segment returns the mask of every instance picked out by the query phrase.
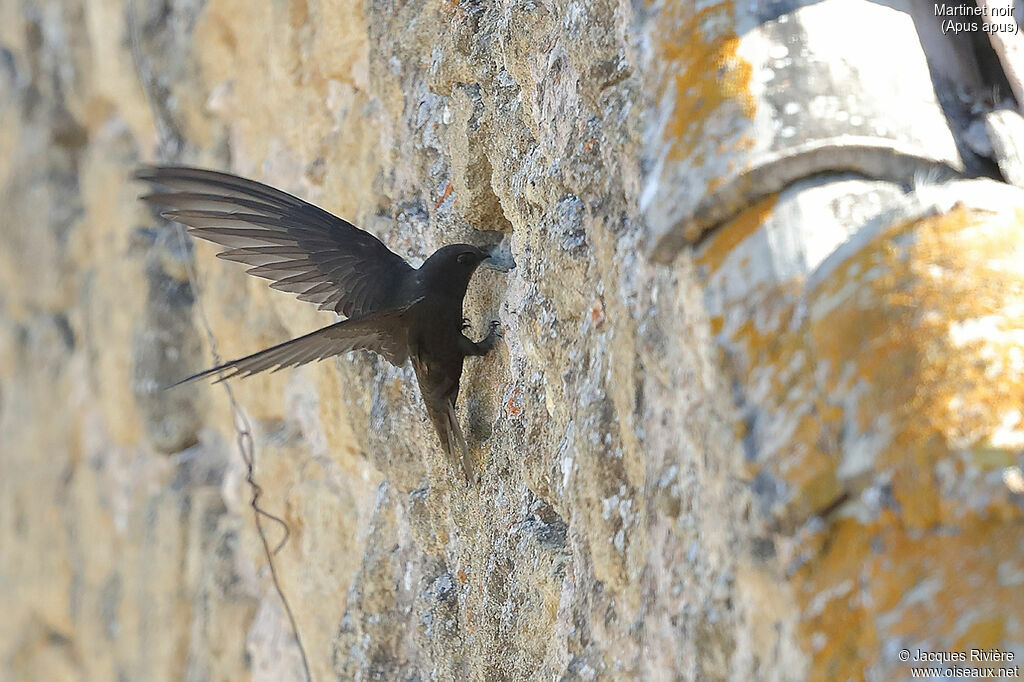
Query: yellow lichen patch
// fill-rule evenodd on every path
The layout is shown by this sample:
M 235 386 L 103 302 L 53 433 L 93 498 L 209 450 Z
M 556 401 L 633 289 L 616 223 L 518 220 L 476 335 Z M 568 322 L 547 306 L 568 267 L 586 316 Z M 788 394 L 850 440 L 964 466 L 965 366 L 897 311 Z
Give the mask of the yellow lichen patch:
M 1015 358 L 1018 346 L 1016 330 L 1024 328 L 1024 272 L 1019 267 L 1021 247 L 1017 213 L 995 214 L 958 209 L 950 213 L 897 226 L 837 271 L 815 298 L 838 297 L 842 302 L 817 321 L 818 355 L 832 370 L 832 388 L 837 387 L 839 369 L 849 362 L 868 388 L 864 404 L 874 408 L 860 411 L 860 428 L 870 429 L 877 415 L 886 415 L 895 426 L 893 442 L 879 456 L 875 469 L 893 472 L 893 493 L 904 508 L 904 521 L 919 527 L 955 519 L 940 519 L 936 485 L 927 485 L 935 464 L 954 449 L 963 450 L 989 441 L 1006 417 L 1024 402 L 1024 372 Z M 962 332 L 984 318 L 983 333 Z M 863 292 L 843 299 L 839 291 Z M 899 239 L 905 246 L 894 247 Z
M 895 636 L 906 647 L 927 639 L 945 651 L 999 647 L 1022 636 L 1014 615 L 1024 606 L 1024 594 L 1016 586 L 1000 584 L 997 566 L 1015 557 L 1024 532 L 1018 525 L 1008 526 L 971 516 L 961 526 L 939 533 L 911 536 L 896 514 L 885 514 L 876 522 L 864 525 L 853 519 L 841 519 L 830 528 L 830 539 L 822 553 L 793 576 L 805 608 L 801 630 L 813 654 L 811 679 L 861 679 L 865 668 L 876 665 L 898 670 L 900 661 L 879 660 L 879 639 Z
M 821 439 L 829 437 L 829 431 L 838 431 L 838 423 L 841 413 L 835 407 L 823 410 L 813 410 L 800 420 L 793 435 L 794 448 L 789 455 L 799 463 L 788 471 L 783 466 L 781 471 L 793 489 L 800 508 L 792 510 L 799 516 L 808 516 L 826 507 L 842 493 L 837 479 L 833 445 L 823 443 Z
M 718 228 L 709 243 L 697 258 L 697 263 L 707 267 L 709 275 L 717 271 L 734 248 L 761 227 L 773 211 L 778 195 L 773 194 L 755 203 L 727 223 Z
M 953 650 L 968 650 L 974 648 L 989 649 L 1002 647 L 1006 629 L 1003 620 L 999 618 L 994 619 L 983 619 L 976 621 L 970 625 L 961 637 L 953 646 Z
M 945 529 L 943 533 L 911 534 L 894 516 L 891 523 L 879 524 L 875 530 L 875 541 L 880 549 L 868 558 L 866 587 L 875 602 L 875 592 L 885 591 L 884 598 L 878 600 L 877 612 L 885 624 L 887 635 L 924 637 L 928 632 L 933 640 L 944 640 L 949 647 L 958 642 L 968 648 L 999 645 L 999 638 L 1020 639 L 1020 627 L 1014 616 L 1024 605 L 1024 596 L 1016 585 L 1002 585 L 998 576 L 998 565 L 1017 557 L 1019 544 L 1024 538 L 1024 532 L 1018 524 L 1008 525 L 972 515 L 963 518 L 959 525 Z M 966 637 L 978 637 L 972 642 Z
M 671 93 L 674 103 L 665 134 L 671 145 L 669 156 L 670 160 L 693 159 L 706 139 L 705 123 L 713 117 L 733 115 L 753 120 L 756 104 L 749 88 L 753 67 L 737 55 L 739 41 L 733 30 L 735 21 L 733 3 L 727 1 L 710 5 L 697 11 L 689 3 L 670 3 L 656 29 L 655 39 L 661 63 L 665 64 L 666 76 L 662 87 Z M 736 143 L 743 147 L 750 143 L 741 141 Z
M 870 664 L 873 652 L 877 652 L 877 638 L 873 628 L 866 626 L 868 622 L 865 606 L 859 596 L 863 558 L 870 549 L 870 537 L 861 525 L 851 520 L 843 520 L 833 526 L 824 549 L 815 562 L 805 567 L 794 576 L 797 597 L 803 604 L 804 617 L 801 623 L 801 631 L 808 643 L 807 650 L 811 652 L 814 669 L 810 679 L 858 679 L 863 665 Z
M 856 501 L 866 485 L 887 489 L 893 500 L 873 509 L 874 519 L 840 517 L 818 537 L 805 537 L 803 551 L 812 558 L 797 571 L 793 582 L 804 616 L 801 630 L 812 658 L 812 679 L 858 679 L 872 666 L 895 671 L 901 663 L 879 659 L 883 639 L 941 642 L 944 648 L 990 648 L 1021 637 L 1017 619 L 1024 597 L 1012 584 L 1001 585 L 997 566 L 1016 560 L 1023 537 L 1021 509 L 994 472 L 1015 462 L 1024 396 L 1024 370 L 1019 337 L 1024 325 L 1024 243 L 1021 211 L 987 212 L 959 209 L 894 225 L 837 268 L 815 289 L 801 295 L 795 282 L 754 290 L 743 301 L 747 322 L 730 327 L 728 311 L 721 324 L 737 352 L 729 355 L 757 408 L 761 448 L 749 473 L 766 473 L 785 484 L 787 497 L 775 511 L 783 528 L 793 528 L 845 490 Z M 875 443 L 870 455 L 859 454 L 851 472 L 840 468 L 851 455 L 850 437 L 862 437 Z M 714 241 L 702 258 L 723 260 Z M 797 307 L 807 310 L 804 321 L 794 325 Z
M 799 372 L 794 375 L 792 368 L 800 366 L 799 358 L 807 353 L 802 331 L 790 329 L 794 308 L 792 301 L 797 289 L 797 284 L 774 287 L 769 291 L 757 291 L 758 295 L 747 301 L 759 311 L 754 319 L 747 320 L 732 333 L 732 339 L 744 347 L 747 365 L 743 370 L 749 383 L 758 383 L 767 378 L 770 383 L 773 399 L 784 400 L 787 396 L 797 397 L 795 381 L 802 381 L 806 378 Z M 761 323 L 768 318 L 772 319 L 770 323 Z

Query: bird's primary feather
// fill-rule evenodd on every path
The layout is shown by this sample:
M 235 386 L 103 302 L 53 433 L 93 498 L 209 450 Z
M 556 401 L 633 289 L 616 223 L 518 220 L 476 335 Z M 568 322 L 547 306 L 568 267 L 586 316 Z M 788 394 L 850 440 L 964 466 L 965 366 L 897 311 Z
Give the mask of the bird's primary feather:
M 314 361 L 322 360 L 352 350 L 369 350 L 380 354 L 395 366 L 402 366 L 409 357 L 408 328 L 404 318 L 411 306 L 419 302 L 419 298 L 411 304 L 396 310 L 374 313 L 362 317 L 345 320 L 245 357 L 227 362 L 184 379 L 175 385 L 212 376 L 218 377 L 215 383 L 238 376 L 244 377 L 267 370 L 277 371 L 287 367 L 295 367 Z
M 134 175 L 138 179 L 175 190 L 151 193 L 142 197 L 146 202 L 171 208 L 163 215 L 189 226 L 192 235 L 226 247 L 217 257 L 252 266 L 250 273 L 274 281 L 271 287 L 298 294 L 300 299 L 349 317 L 358 316 L 403 304 L 395 299 L 396 286 L 388 286 L 414 270 L 405 261 L 372 235 L 337 217 L 294 196 L 260 183 L 219 172 L 192 168 L 159 166 L 142 168 Z

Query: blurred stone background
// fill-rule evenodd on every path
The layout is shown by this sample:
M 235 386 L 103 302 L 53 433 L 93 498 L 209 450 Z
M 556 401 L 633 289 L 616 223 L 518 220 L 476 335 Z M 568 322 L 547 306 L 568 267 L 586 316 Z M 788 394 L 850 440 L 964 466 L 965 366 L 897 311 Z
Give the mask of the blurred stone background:
M 1024 199 L 1009 183 L 1012 141 L 984 122 L 992 109 L 1015 122 L 997 62 L 976 39 L 943 42 L 919 4 L 847 2 L 840 18 L 834 3 L 629 2 L 625 0 L 364 0 L 137 0 L 11 0 L 0 4 L 0 468 L 0 680 L 303 680 L 299 656 L 256 536 L 230 402 L 222 385 L 158 389 L 222 358 L 237 357 L 334 321 L 214 256 L 137 202 L 132 169 L 156 160 L 232 170 L 297 194 L 371 231 L 412 262 L 479 229 L 505 232 L 519 267 L 509 274 L 478 273 L 466 305 L 478 335 L 497 317 L 507 333 L 498 353 L 467 364 L 459 406 L 483 480 L 467 492 L 447 480 L 410 371 L 363 353 L 233 384 L 250 426 L 265 509 L 285 519 L 292 535 L 275 560 L 316 680 L 385 679 L 899 679 L 910 675 L 898 649 L 1002 648 L 1024 656 L 1024 528 L 1021 524 L 1024 282 Z M 901 48 L 902 70 L 886 54 L 827 51 L 856 21 L 885 29 Z

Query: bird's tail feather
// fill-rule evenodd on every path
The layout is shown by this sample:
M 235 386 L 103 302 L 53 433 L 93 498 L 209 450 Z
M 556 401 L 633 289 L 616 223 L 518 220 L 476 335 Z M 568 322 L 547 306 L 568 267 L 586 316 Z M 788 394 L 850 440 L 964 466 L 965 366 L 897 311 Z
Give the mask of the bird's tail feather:
M 460 467 L 468 483 L 473 481 L 473 466 L 467 443 L 456 416 L 454 404 L 449 401 L 445 401 L 445 407 L 438 413 L 432 413 L 431 416 L 443 448 L 453 466 Z

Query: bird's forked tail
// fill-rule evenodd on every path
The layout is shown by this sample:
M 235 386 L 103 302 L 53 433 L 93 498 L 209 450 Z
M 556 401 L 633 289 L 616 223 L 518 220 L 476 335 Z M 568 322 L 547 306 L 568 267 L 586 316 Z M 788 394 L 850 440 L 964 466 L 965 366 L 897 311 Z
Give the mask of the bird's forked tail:
M 444 406 L 440 411 L 429 410 L 430 416 L 449 461 L 458 469 L 460 465 L 467 482 L 471 483 L 473 479 L 473 465 L 466 440 L 457 419 L 454 403 L 445 399 Z

